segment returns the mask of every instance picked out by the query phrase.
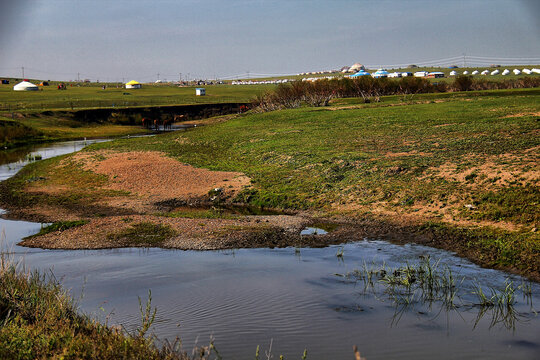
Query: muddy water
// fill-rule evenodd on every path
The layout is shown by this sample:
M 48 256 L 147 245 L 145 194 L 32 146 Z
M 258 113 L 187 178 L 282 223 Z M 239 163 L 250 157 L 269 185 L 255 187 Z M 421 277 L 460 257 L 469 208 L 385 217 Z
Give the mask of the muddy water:
M 153 329 L 159 339 L 171 339 L 180 336 L 187 350 L 195 344 L 206 345 L 211 337 L 224 359 L 243 359 L 254 358 L 256 346 L 260 344 L 262 356 L 271 344 L 273 359 L 282 354 L 288 359 L 299 359 L 304 349 L 308 348 L 308 359 L 353 359 L 352 346 L 357 344 L 363 357 L 370 360 L 395 358 L 406 359 L 540 359 L 540 317 L 534 312 L 540 310 L 540 285 L 532 284 L 532 307 L 516 290 L 515 320 L 512 324 L 493 323 L 495 313 L 488 311 L 479 320 L 480 308 L 469 305 L 475 300 L 472 295 L 474 282 L 486 287 L 503 288 L 508 277 L 518 286 L 523 280 L 499 271 L 482 269 L 447 252 L 416 245 L 399 246 L 380 241 L 361 240 L 356 243 L 319 249 L 249 249 L 221 252 L 203 252 L 150 249 L 126 249 L 87 251 L 67 251 L 32 249 L 16 246 L 20 239 L 39 230 L 40 224 L 1 219 L 0 227 L 5 233 L 4 244 L 25 267 L 51 271 L 79 299 L 80 309 L 112 324 L 122 324 L 131 331 L 140 323 L 138 297 L 146 300 L 149 288 L 158 313 Z M 374 266 L 399 267 L 407 262 L 413 263 L 428 255 L 442 266 L 449 266 L 457 278 L 463 277 L 461 300 L 456 301 L 458 308 L 447 311 L 439 304 L 418 304 L 404 309 L 398 306 L 384 293 L 365 292 L 361 283 L 336 275 L 359 269 L 364 262 Z M 75 150 L 84 144 L 68 143 L 43 157 Z M 21 164 L 0 167 L 0 177 L 5 178 L 12 175 Z

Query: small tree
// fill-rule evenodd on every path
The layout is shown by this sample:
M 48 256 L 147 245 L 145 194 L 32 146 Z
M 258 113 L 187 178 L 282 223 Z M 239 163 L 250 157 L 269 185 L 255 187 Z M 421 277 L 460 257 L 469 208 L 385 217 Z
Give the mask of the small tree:
M 460 75 L 456 77 L 454 81 L 453 86 L 456 91 L 467 91 L 471 90 L 473 84 L 473 80 L 472 76 L 462 75 Z

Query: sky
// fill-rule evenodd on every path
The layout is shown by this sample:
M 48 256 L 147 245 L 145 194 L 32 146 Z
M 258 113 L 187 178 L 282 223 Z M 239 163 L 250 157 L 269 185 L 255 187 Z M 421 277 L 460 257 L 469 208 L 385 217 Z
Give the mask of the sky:
M 251 77 L 336 69 L 359 62 L 374 68 L 413 64 L 464 65 L 507 64 L 540 64 L 540 1 L 526 0 L 251 0 L 12 0 L 0 2 L 0 76 L 21 77 L 23 66 L 26 78 L 61 80 L 90 79 L 94 81 L 142 81 L 192 79 Z

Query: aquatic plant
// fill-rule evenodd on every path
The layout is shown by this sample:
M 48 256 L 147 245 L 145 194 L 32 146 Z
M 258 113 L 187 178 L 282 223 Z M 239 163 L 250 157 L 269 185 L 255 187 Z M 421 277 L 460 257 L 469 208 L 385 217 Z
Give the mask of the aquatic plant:
M 485 315 L 490 315 L 490 327 L 501 324 L 508 329 L 514 329 L 516 321 L 520 321 L 521 315 L 514 309 L 517 302 L 516 293 L 521 292 L 526 302 L 531 304 L 531 310 L 536 313 L 532 307 L 532 287 L 530 283 L 523 283 L 517 287 L 507 278 L 502 289 L 488 287 L 486 292 L 482 286 L 475 282 L 471 291 L 464 284 L 465 276 L 457 277 L 448 265 L 440 266 L 439 261 L 432 262 L 429 256 L 423 256 L 417 264 L 406 264 L 396 268 L 389 268 L 384 264 L 377 267 L 373 263 L 370 267 L 364 262 L 361 268 L 344 274 L 335 274 L 363 283 L 363 294 L 370 292 L 383 301 L 382 295 L 394 303 L 396 309 L 392 323 L 396 323 L 407 310 L 416 305 L 426 305 L 430 308 L 435 304 L 439 304 L 442 310 L 448 311 L 452 310 L 477 308 L 478 310 L 474 328 Z M 473 301 L 464 300 L 471 294 L 475 296 Z

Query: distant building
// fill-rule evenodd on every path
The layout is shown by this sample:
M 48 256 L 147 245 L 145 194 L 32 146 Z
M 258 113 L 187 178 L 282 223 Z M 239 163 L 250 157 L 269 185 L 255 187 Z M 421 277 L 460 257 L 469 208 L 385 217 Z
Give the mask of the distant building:
M 39 87 L 34 84 L 27 81 L 22 81 L 14 86 L 13 90 L 18 91 L 37 91 Z
M 426 77 L 429 73 L 430 72 L 424 71 L 419 71 L 414 73 L 414 77 Z
M 355 63 L 349 68 L 349 72 L 357 72 L 361 70 L 365 70 L 365 66 L 359 63 Z
M 370 75 L 370 73 L 363 70 L 360 70 L 360 71 L 354 74 L 348 76 L 351 78 L 362 76 Z
M 444 78 L 445 76 L 443 72 L 432 72 L 427 75 L 428 78 Z
M 206 92 L 205 94 L 205 88 L 196 88 L 196 96 L 205 96 Z
M 9 84 L 10 82 L 10 81 L 6 79 L 2 79 L 1 82 L 1 84 Z
M 372 77 L 377 78 L 384 78 L 388 77 L 389 74 L 388 71 L 382 69 L 378 69 L 374 74 L 373 72 Z
M 131 80 L 131 81 L 125 84 L 125 88 L 128 89 L 138 89 L 142 88 L 142 84 L 134 80 Z

